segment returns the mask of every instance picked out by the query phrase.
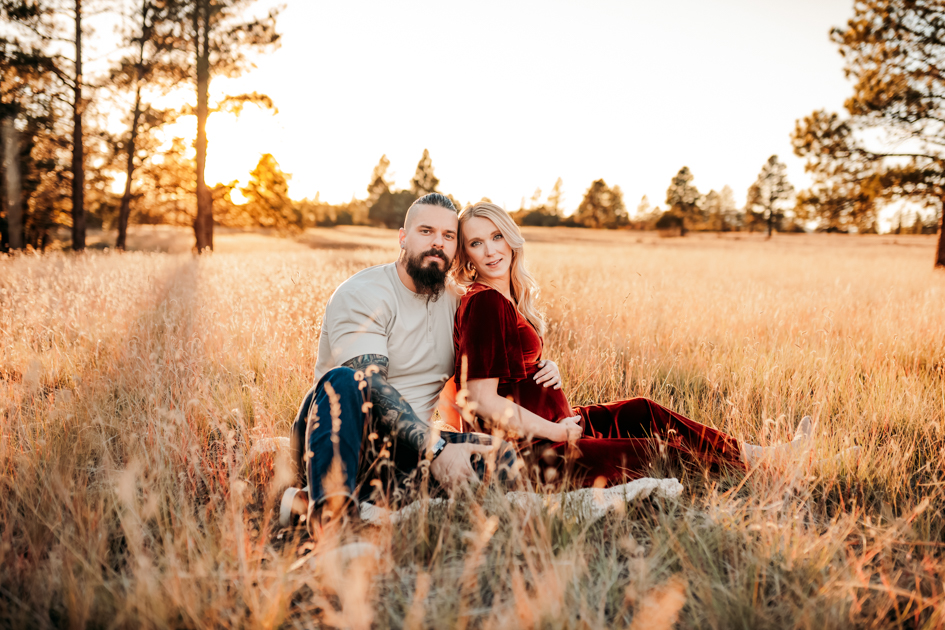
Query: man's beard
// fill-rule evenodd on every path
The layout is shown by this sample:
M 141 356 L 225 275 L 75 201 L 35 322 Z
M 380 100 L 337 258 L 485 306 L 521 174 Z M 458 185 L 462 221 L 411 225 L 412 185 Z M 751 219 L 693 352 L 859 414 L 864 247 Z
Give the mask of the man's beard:
M 428 302 L 436 301 L 445 287 L 446 278 L 453 263 L 441 249 L 430 249 L 412 257 L 405 253 L 405 269 L 413 281 L 419 294 L 426 296 Z M 445 263 L 442 269 L 434 261 L 424 266 L 424 259 L 428 256 L 437 256 Z

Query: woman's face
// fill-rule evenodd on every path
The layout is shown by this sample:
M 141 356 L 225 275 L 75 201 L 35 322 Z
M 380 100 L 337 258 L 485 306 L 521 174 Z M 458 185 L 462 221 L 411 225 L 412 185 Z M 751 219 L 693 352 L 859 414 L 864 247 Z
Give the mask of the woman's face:
M 512 259 L 512 250 L 502 234 L 490 219 L 482 217 L 473 217 L 468 220 L 463 227 L 463 235 L 465 252 L 473 264 L 478 275 L 478 279 L 485 280 L 498 280 L 509 278 Z

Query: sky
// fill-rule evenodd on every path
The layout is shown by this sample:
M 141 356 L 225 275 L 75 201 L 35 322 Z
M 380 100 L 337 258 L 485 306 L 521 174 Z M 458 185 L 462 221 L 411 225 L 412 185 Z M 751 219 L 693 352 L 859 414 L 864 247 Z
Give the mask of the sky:
M 809 184 L 802 161 L 791 153 L 790 136 L 796 120 L 819 108 L 839 111 L 852 89 L 843 74 L 843 60 L 827 34 L 852 16 L 852 0 L 634 0 L 429 2 L 424 0 L 323 2 L 288 0 L 278 22 L 282 47 L 258 60 L 257 68 L 237 79 L 214 79 L 211 97 L 257 91 L 273 97 L 278 114 L 248 108 L 240 118 L 215 113 L 209 123 L 208 181 L 246 181 L 261 153 L 271 153 L 291 177 L 289 194 L 296 199 L 320 195 L 321 200 L 335 203 L 365 196 L 372 169 L 384 153 L 390 159 L 392 179 L 398 187 L 407 187 L 424 149 L 429 149 L 441 189 L 465 202 L 487 197 L 513 211 L 539 187 L 546 195 L 559 176 L 563 181 L 565 210 L 573 211 L 594 179 L 620 186 L 631 214 L 644 194 L 653 205 L 663 205 L 670 179 L 683 166 L 689 166 L 702 193 L 730 185 L 740 206 L 767 157 L 775 153 L 787 164 L 789 178 L 799 190 Z

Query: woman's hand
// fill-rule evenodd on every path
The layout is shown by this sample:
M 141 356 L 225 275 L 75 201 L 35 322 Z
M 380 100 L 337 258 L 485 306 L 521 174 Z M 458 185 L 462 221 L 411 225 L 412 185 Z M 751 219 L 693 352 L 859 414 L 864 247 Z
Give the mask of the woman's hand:
M 548 438 L 556 442 L 568 442 L 572 444 L 578 440 L 583 434 L 583 430 L 580 424 L 581 415 L 565 418 L 556 424 L 556 434 Z
M 560 373 L 557 366 L 553 361 L 545 359 L 540 364 L 541 369 L 537 372 L 533 378 L 537 383 L 541 384 L 545 387 L 552 387 L 557 390 L 561 388 L 561 380 Z

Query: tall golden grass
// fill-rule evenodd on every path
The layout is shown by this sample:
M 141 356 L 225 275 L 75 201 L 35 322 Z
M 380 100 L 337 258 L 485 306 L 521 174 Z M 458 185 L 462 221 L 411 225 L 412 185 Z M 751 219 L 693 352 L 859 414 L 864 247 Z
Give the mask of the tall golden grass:
M 380 557 L 328 562 L 343 537 L 311 541 L 298 531 L 279 530 L 272 510 L 288 477 L 278 460 L 248 457 L 250 448 L 264 437 L 284 436 L 312 376 L 320 318 L 333 288 L 362 267 L 394 259 L 396 242 L 391 231 L 315 230 L 293 241 L 255 234 L 221 234 L 212 256 L 154 252 L 23 255 L 0 258 L 0 625 L 8 627 L 85 627 L 734 628 L 937 628 L 945 626 L 945 309 L 945 275 L 931 271 L 932 238 L 847 238 L 826 236 L 656 239 L 635 234 L 560 230 L 527 230 L 529 264 L 539 279 L 549 324 L 545 354 L 559 363 L 572 404 L 644 395 L 748 441 L 765 444 L 787 439 L 801 416 L 812 415 L 816 423 L 815 463 L 785 473 L 711 476 L 677 469 L 687 490 L 680 501 L 643 500 L 590 524 L 553 512 L 516 511 L 493 489 L 362 533 L 381 549 Z M 132 235 L 132 246 L 185 253 L 189 235 L 171 230 L 140 230 Z M 830 456 L 857 442 L 860 456 L 835 462 Z

